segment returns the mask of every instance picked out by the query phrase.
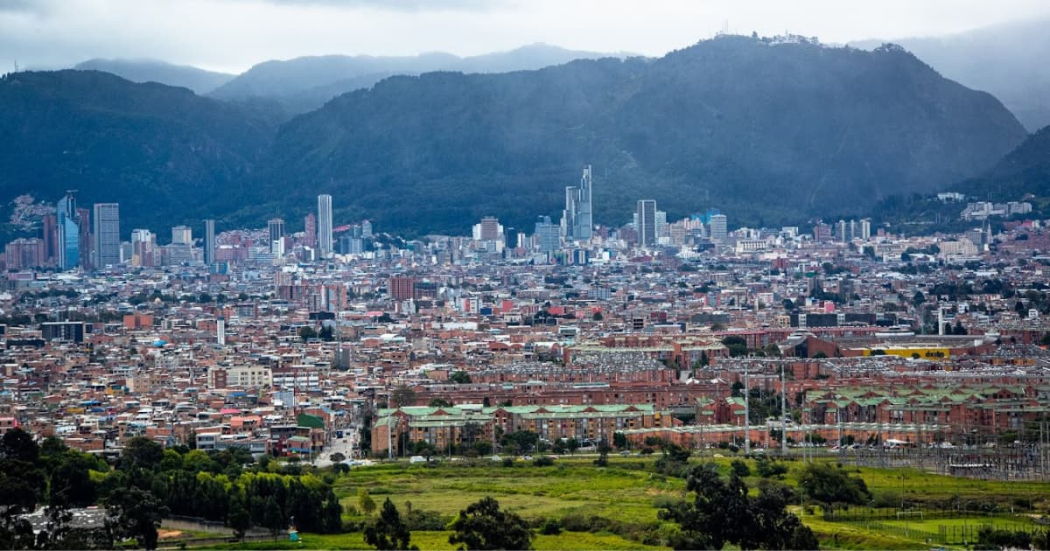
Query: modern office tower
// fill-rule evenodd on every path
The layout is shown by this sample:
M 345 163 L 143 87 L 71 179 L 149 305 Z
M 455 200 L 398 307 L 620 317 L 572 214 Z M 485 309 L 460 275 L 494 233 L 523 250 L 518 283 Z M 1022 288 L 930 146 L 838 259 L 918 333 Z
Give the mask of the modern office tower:
M 414 298 L 415 279 L 412 277 L 396 276 L 390 278 L 388 291 L 390 296 L 394 299 L 400 301 Z
M 657 238 L 669 236 L 669 231 L 667 221 L 667 215 L 665 211 L 657 210 L 655 214 L 656 226 L 656 232 Z
M 211 265 L 215 263 L 215 247 L 216 243 L 215 238 L 215 221 L 212 219 L 206 219 L 205 224 L 204 260 L 206 265 Z
M 592 236 L 593 228 L 592 203 L 592 169 L 589 164 L 583 170 L 580 186 L 566 186 L 566 201 L 561 223 L 561 232 L 568 241 L 576 240 L 583 241 L 589 240 Z
M 171 244 L 180 245 L 192 246 L 193 242 L 192 234 L 192 230 L 190 227 L 183 225 L 172 227 L 172 235 Z
M 120 250 L 119 205 L 115 203 L 96 203 L 94 207 L 94 222 L 93 231 L 95 262 L 96 268 L 103 268 L 107 266 L 115 266 L 119 264 L 121 259 Z
M 560 229 L 559 225 L 553 224 L 549 216 L 543 216 L 536 222 L 534 232 L 534 240 L 536 249 L 541 253 L 548 253 L 558 250 L 560 245 Z
M 871 237 L 871 220 L 866 218 L 860 221 L 860 235 L 861 239 L 865 240 L 869 240 Z
M 65 197 L 58 201 L 56 206 L 57 214 L 58 237 L 57 264 L 60 269 L 67 270 L 76 268 L 80 263 L 79 254 L 80 248 L 79 244 L 80 230 L 77 220 L 76 200 L 73 191 L 69 191 Z
M 637 216 L 636 229 L 638 236 L 638 243 L 642 246 L 647 246 L 656 244 L 657 240 L 656 211 L 656 200 L 639 200 L 637 204 Z
M 318 195 L 318 220 L 319 224 L 318 233 L 318 241 L 321 258 L 327 258 L 333 253 L 333 230 L 332 207 L 332 197 L 326 194 Z
M 309 213 L 305 218 L 304 225 L 304 235 L 303 244 L 309 247 L 313 248 L 317 246 L 317 221 L 316 217 L 313 213 Z
M 42 237 L 44 249 L 45 263 L 51 265 L 57 261 L 58 253 L 58 237 L 57 216 L 53 214 L 49 214 L 42 217 Z
M 275 218 L 268 221 L 268 227 L 270 250 L 271 254 L 283 254 L 284 224 L 284 220 L 280 218 Z
M 713 241 L 724 241 L 727 236 L 727 216 L 723 214 L 715 214 L 710 217 L 710 239 Z
M 372 223 L 368 220 L 364 220 L 361 224 L 361 237 L 364 239 L 371 239 L 373 236 L 373 230 Z

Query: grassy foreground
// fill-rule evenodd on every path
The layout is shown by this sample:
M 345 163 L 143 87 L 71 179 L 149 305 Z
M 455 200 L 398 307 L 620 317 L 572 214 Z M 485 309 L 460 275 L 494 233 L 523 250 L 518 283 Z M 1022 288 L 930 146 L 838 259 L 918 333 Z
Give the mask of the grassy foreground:
M 509 467 L 486 460 L 447 462 L 432 465 L 400 463 L 358 468 L 337 477 L 336 491 L 347 512 L 345 521 L 361 523 L 371 518 L 358 512 L 358 491 L 365 488 L 377 504 L 389 497 L 403 514 L 410 509 L 435 513 L 448 522 L 464 507 L 488 495 L 496 498 L 504 509 L 514 511 L 535 525 L 554 518 L 573 530 L 554 536 L 538 535 L 534 541 L 535 549 L 595 550 L 600 549 L 656 549 L 676 527 L 658 520 L 659 505 L 685 497 L 685 480 L 653 473 L 653 458 L 610 456 L 608 467 L 597 468 L 590 458 L 560 458 L 554 466 L 542 467 L 520 461 Z M 792 507 L 819 538 L 824 549 L 929 549 L 923 534 L 937 533 L 941 526 L 989 524 L 1005 528 L 1032 527 L 1030 515 L 1050 509 L 1050 483 L 982 481 L 927 474 L 913 469 L 850 469 L 864 479 L 878 503 L 899 505 L 903 493 L 908 508 L 941 509 L 977 504 L 996 507 L 1000 516 L 986 516 L 976 512 L 964 518 L 886 520 L 882 523 L 828 522 L 810 508 Z M 275 541 L 221 545 L 214 548 L 263 549 L 369 549 L 360 532 L 335 535 L 302 534 L 302 543 Z M 413 531 L 412 542 L 425 550 L 452 549 L 446 531 Z M 790 471 L 781 481 L 794 487 L 801 463 L 789 463 Z M 721 469 L 728 475 L 730 458 L 716 458 Z M 752 475 L 745 480 L 754 492 L 760 479 Z M 747 461 L 754 473 L 755 461 Z M 710 460 L 693 458 L 692 463 Z

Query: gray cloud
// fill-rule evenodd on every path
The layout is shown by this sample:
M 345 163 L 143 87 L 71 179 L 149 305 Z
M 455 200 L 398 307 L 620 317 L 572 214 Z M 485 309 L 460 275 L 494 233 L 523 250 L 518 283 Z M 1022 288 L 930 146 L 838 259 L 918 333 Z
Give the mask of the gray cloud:
M 382 10 L 415 12 L 420 11 L 486 11 L 495 9 L 514 3 L 509 0 L 261 0 L 267 3 L 283 6 L 327 6 L 341 8 L 364 8 Z M 245 0 L 225 0 L 236 2 Z
M 730 31 L 771 35 L 789 31 L 836 44 L 863 38 L 941 35 L 1010 20 L 1050 14 L 1047 0 L 1013 0 L 999 4 L 980 0 L 905 0 L 855 1 L 833 0 L 583 0 L 0 0 L 0 73 L 17 61 L 21 67 L 63 68 L 94 57 L 149 58 L 236 73 L 264 60 L 328 54 L 408 55 L 439 50 L 461 55 L 473 55 L 542 42 L 579 50 L 612 52 L 628 51 L 654 57 L 711 36 L 728 24 Z

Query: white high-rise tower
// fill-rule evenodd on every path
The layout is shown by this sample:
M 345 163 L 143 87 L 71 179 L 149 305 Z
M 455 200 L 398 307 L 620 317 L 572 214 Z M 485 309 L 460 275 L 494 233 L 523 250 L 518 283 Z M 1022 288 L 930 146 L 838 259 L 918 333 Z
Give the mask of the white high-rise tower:
M 320 252 L 320 257 L 325 258 L 331 256 L 333 249 L 333 232 L 332 209 L 332 197 L 326 194 L 318 195 L 318 245 Z

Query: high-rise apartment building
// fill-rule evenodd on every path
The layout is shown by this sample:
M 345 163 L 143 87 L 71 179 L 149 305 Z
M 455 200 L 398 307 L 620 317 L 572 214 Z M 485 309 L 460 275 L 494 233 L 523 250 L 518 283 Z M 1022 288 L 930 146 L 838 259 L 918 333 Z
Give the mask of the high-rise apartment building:
M 58 201 L 56 206 L 57 214 L 57 266 L 63 270 L 72 270 L 80 265 L 79 253 L 80 230 L 77 220 L 76 200 L 73 191 L 69 191 L 65 197 Z
M 192 230 L 189 226 L 181 225 L 172 228 L 172 236 L 171 243 L 175 245 L 182 245 L 189 246 L 193 245 Z
M 360 224 L 361 230 L 361 237 L 364 239 L 371 239 L 373 236 L 373 228 L 372 224 L 369 220 L 365 220 Z
M 414 297 L 415 278 L 404 276 L 396 276 L 389 279 L 389 295 L 395 300 L 401 301 L 415 298 Z
M 10 270 L 19 270 L 43 267 L 45 263 L 44 250 L 44 245 L 41 239 L 34 238 L 30 239 L 16 239 L 5 246 L 5 260 L 6 268 Z
M 561 223 L 561 232 L 567 240 L 571 241 L 575 240 L 584 241 L 588 240 L 592 237 L 593 229 L 592 200 L 592 169 L 589 164 L 583 170 L 579 186 L 566 186 L 566 201 Z
M 726 239 L 728 232 L 727 216 L 723 214 L 715 214 L 710 217 L 710 239 L 713 241 L 723 241 Z
M 497 241 L 502 239 L 503 235 L 503 229 L 497 218 L 489 216 L 482 218 L 480 224 L 476 226 L 475 236 L 475 240 L 484 241 Z
M 204 260 L 206 265 L 211 265 L 215 263 L 215 221 L 212 219 L 206 219 L 205 224 Z
M 303 243 L 305 246 L 313 248 L 317 246 L 317 221 L 316 217 L 313 213 L 309 213 L 305 218 L 304 223 L 304 236 Z
M 120 252 L 119 205 L 115 203 L 95 203 L 94 208 L 94 221 L 93 232 L 95 263 L 96 268 L 103 268 L 107 266 L 115 266 L 120 264 L 121 258 Z
M 641 246 L 649 246 L 657 243 L 656 200 L 639 200 L 637 206 L 636 231 L 638 235 L 638 244 Z
M 333 249 L 333 230 L 332 207 L 332 197 L 326 194 L 318 195 L 318 243 L 321 257 L 324 258 L 331 256 Z
M 131 234 L 131 241 L 132 249 L 131 264 L 134 266 L 151 267 L 159 265 L 159 260 L 156 248 L 156 237 L 149 229 L 134 229 Z
M 869 240 L 871 237 L 871 220 L 866 218 L 860 221 L 860 238 L 863 240 Z
M 283 254 L 283 241 L 285 233 L 284 228 L 285 224 L 283 219 L 279 218 L 275 218 L 268 221 L 269 247 L 271 254 Z

